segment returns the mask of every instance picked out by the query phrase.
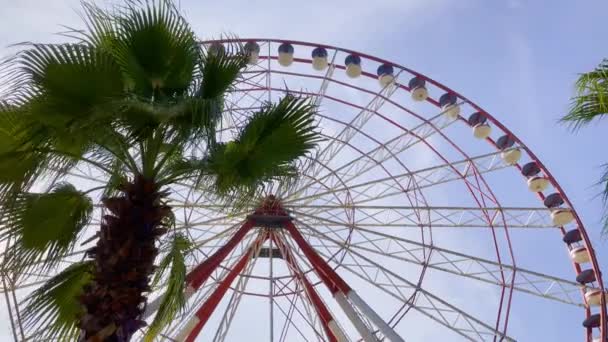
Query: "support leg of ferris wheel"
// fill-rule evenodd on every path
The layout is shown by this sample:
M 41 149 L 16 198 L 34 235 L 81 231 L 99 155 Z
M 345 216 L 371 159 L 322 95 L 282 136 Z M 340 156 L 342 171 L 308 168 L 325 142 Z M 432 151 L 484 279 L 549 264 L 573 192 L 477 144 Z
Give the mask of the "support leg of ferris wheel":
M 288 267 L 292 269 L 295 278 L 301 283 L 308 298 L 313 305 L 317 313 L 320 318 L 329 341 L 345 342 L 349 341 L 345 334 L 333 318 L 333 317 L 314 288 L 301 270 L 289 248 L 285 245 L 281 238 L 273 234 L 272 239 L 279 249 L 288 265 Z
M 186 279 L 188 286 L 196 290 L 206 281 L 211 274 L 221 263 L 225 258 L 237 245 L 244 237 L 254 224 L 253 222 L 248 220 L 241 227 L 233 236 L 230 240 L 215 253 L 196 267 L 187 275 Z
M 369 329 L 356 313 L 354 309 L 347 300 L 349 300 L 368 318 L 373 322 L 387 339 L 394 342 L 404 342 L 404 340 L 364 301 L 355 292 L 314 250 L 303 237 L 291 221 L 286 221 L 285 227 L 304 254 L 310 261 L 318 275 L 334 295 L 335 299 L 353 323 L 366 342 L 371 341 L 377 341 Z
M 225 278 L 221 282 L 210 296 L 197 311 L 182 329 L 179 334 L 174 339 L 180 342 L 193 342 L 209 319 L 219 303 L 226 293 L 234 280 L 245 268 L 251 259 L 257 252 L 268 236 L 267 232 L 262 232 L 259 237 L 255 240 L 238 262 L 232 266 L 231 270 Z

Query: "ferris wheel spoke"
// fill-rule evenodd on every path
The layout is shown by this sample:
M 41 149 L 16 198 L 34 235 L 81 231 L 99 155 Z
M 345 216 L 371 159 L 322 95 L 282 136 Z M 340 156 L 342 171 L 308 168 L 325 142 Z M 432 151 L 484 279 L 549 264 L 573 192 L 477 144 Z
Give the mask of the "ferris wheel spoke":
M 568 304 L 584 307 L 585 305 L 580 296 L 580 285 L 573 281 L 507 264 L 505 264 L 471 255 L 407 239 L 354 225 L 352 227 L 358 236 L 352 239 L 360 242 L 348 244 L 329 237 L 317 228 L 314 236 L 334 243 L 342 248 L 348 249 L 356 249 L 363 253 L 369 253 L 395 260 L 403 261 L 436 270 L 503 287 L 509 288 L 511 283 L 502 278 L 501 271 L 506 273 L 507 280 L 514 276 L 513 289 L 543 298 Z M 428 261 L 421 252 L 425 249 L 431 252 Z M 358 241 L 357 237 L 366 239 L 362 241 Z
M 353 264 L 343 262 L 339 265 L 354 275 L 402 302 L 406 306 L 411 306 L 417 311 L 461 335 L 473 340 L 490 340 L 497 337 L 509 341 L 515 341 L 512 338 L 493 328 L 493 327 L 443 299 L 418 285 L 402 277 L 354 249 L 346 249 L 353 260 Z M 409 297 L 405 296 L 399 291 L 395 291 L 394 288 L 408 288 L 416 290 L 416 301 L 412 301 Z M 382 276 L 370 276 L 370 272 L 364 272 L 365 269 L 376 269 Z M 319 234 L 315 229 L 307 225 L 300 225 L 300 228 L 304 227 L 314 234 Z M 337 240 L 329 239 L 335 243 L 340 244 Z M 329 256 L 321 253 L 324 258 Z
M 55 258 L 51 258 L 43 259 L 33 263 L 29 264 L 30 266 L 41 265 L 45 264 L 51 261 L 55 261 L 59 262 L 70 263 L 75 261 L 68 258 L 81 257 L 87 250 L 77 250 L 79 251 L 74 251 L 65 255 L 59 259 Z M 13 275 L 12 273 L 17 270 L 15 268 L 3 267 L 1 271 L 9 275 Z M 40 274 L 36 273 L 35 276 L 48 276 L 48 274 Z M 20 284 L 13 288 L 15 289 L 19 289 L 19 286 L 23 286 Z M 0 254 L 0 260 L 4 255 L 4 253 Z M 2 288 L 0 288 L 0 292 L 3 292 Z
M 444 129 L 456 121 L 447 119 L 442 113 L 440 113 L 409 130 L 381 144 L 370 151 L 362 154 L 358 157 L 342 165 L 335 169 L 335 173 L 344 178 L 343 181 L 347 183 L 396 155 L 402 153 L 408 149 L 429 138 L 440 130 Z M 320 179 L 321 182 L 327 183 L 329 187 L 333 188 L 337 187 L 336 176 L 331 174 L 325 174 Z M 312 184 L 307 183 L 294 191 L 286 200 L 303 196 L 302 192 Z M 313 169 L 314 175 L 321 171 Z M 319 160 L 317 163 L 322 164 L 324 160 Z M 350 127 L 351 131 L 356 128 Z
M 457 320 L 448 319 L 447 314 L 453 314 L 452 310 L 446 310 L 442 308 L 438 308 L 433 302 L 431 305 L 435 312 L 429 313 L 425 311 L 426 307 L 418 307 L 415 302 L 416 288 L 411 282 L 403 281 L 403 279 L 394 280 L 389 276 L 386 275 L 383 268 L 378 268 L 376 265 L 363 263 L 359 260 L 348 253 L 350 258 L 350 262 L 341 262 L 340 267 L 364 281 L 369 285 L 378 289 L 393 298 L 397 299 L 402 303 L 402 307 L 413 308 L 429 318 L 443 325 L 470 340 L 477 340 L 468 336 L 467 332 L 474 332 L 479 336 L 483 335 L 475 327 L 471 329 L 467 326 L 463 327 L 452 327 L 452 321 L 456 322 Z M 408 296 L 404 292 L 404 288 L 411 292 Z M 327 257 L 326 253 L 320 253 L 322 256 Z M 399 320 L 392 325 L 398 324 Z
M 226 111 L 228 115 L 226 115 L 226 123 L 222 122 L 222 128 L 221 133 L 227 132 L 232 134 L 226 137 L 226 140 L 231 139 L 236 136 L 240 128 L 244 126 L 248 116 L 254 111 L 257 111 L 263 108 L 263 103 L 254 103 L 245 107 L 243 107 L 235 102 L 228 100 L 231 107 Z
M 214 234 L 210 237 L 203 239 L 201 239 L 202 236 L 197 239 L 193 240 L 194 245 L 193 248 L 201 249 L 206 246 L 207 246 L 207 244 L 213 241 L 226 238 L 228 234 L 239 227 L 241 223 L 237 223 L 237 224 L 231 226 Z M 210 233 L 207 231 L 203 233 Z
M 186 296 L 187 301 L 185 310 L 181 313 L 177 315 L 173 322 L 175 323 L 167 327 L 162 335 L 170 341 L 175 341 L 174 335 L 178 334 L 176 333 L 185 327 L 187 323 L 195 313 L 198 304 L 207 300 L 216 287 L 220 285 L 222 281 L 228 274 L 230 269 L 226 268 L 221 270 L 216 277 L 214 277 L 202 286 L 197 293 L 193 294 L 190 296 Z M 161 298 L 157 298 L 154 300 L 158 300 Z M 155 313 L 153 311 L 149 314 Z
M 270 69 L 266 68 L 261 70 L 261 74 L 258 74 L 256 78 L 241 81 L 235 86 L 236 91 L 231 94 L 238 96 L 238 94 L 243 94 L 233 102 L 237 103 L 241 103 L 244 98 L 248 98 L 249 101 L 252 101 L 252 104 L 261 105 L 265 105 L 267 98 L 263 100 L 261 99 L 268 96 L 270 75 Z M 259 91 L 259 95 L 255 96 L 249 91 L 252 87 L 258 90 L 266 90 L 264 91 Z
M 81 180 L 88 182 L 91 182 L 97 185 L 105 185 L 106 183 L 103 177 L 95 177 L 92 173 L 88 174 L 74 168 L 72 170 L 65 172 L 64 171 L 65 176 L 74 177 Z M 62 170 L 52 167 L 48 167 L 48 170 L 54 172 L 63 172 Z M 75 172 L 75 171 L 79 171 L 80 172 Z
M 262 68 L 255 70 L 246 70 L 241 72 L 241 77 L 239 77 L 234 85 L 236 87 L 246 82 L 252 82 L 259 83 L 259 82 L 255 80 L 260 78 L 264 79 L 267 75 L 267 70 Z
M 315 340 L 320 342 L 327 341 L 318 315 L 315 314 L 313 309 L 304 294 L 304 290 L 299 282 L 296 281 L 294 291 L 290 294 L 286 294 L 281 297 L 283 300 L 288 302 L 287 309 L 284 308 L 281 301 L 277 300 L 276 304 L 284 317 L 285 318 L 279 339 L 279 341 L 289 341 L 288 337 L 290 336 L 289 332 L 291 328 L 295 328 L 304 339 L 308 340 L 308 338 L 301 335 L 306 335 L 302 330 L 304 327 L 299 328 L 295 321 L 294 316 L 297 312 L 297 316 L 303 319 L 306 324 L 306 327 L 312 330 Z
M 10 286 L 6 287 L 0 284 L 0 293 L 23 290 L 46 283 L 51 278 L 57 274 L 53 271 L 49 271 L 41 273 L 35 268 L 30 272 L 19 272 L 17 280 L 9 282 Z M 69 266 L 84 258 L 86 250 L 82 250 L 73 252 L 59 259 L 53 259 L 53 261 L 58 263 L 54 270 L 60 270 L 62 266 Z M 38 261 L 29 265 L 41 265 L 46 263 L 52 259 Z M 12 272 L 16 270 L 8 268 L 3 270 L 3 272 L 7 272 L 7 275 L 16 275 Z M 79 257 L 77 259 L 73 257 Z
M 323 164 L 322 167 L 329 170 L 329 174 L 333 175 L 335 180 L 341 184 L 332 184 L 328 185 L 319 181 L 316 177 L 317 172 L 311 174 L 307 172 L 304 172 L 307 176 L 327 190 L 331 191 L 336 186 L 346 187 L 345 183 L 342 179 L 343 174 L 339 174 L 334 170 Z M 358 129 L 356 129 L 356 133 L 381 146 L 383 144 L 373 136 Z M 339 142 L 349 146 L 352 149 L 362 155 L 366 155 L 364 151 L 346 142 L 341 141 L 336 138 L 331 138 L 333 142 Z M 305 191 L 300 193 L 300 197 L 305 197 L 310 193 L 316 193 L 317 190 L 311 185 L 305 187 Z M 392 181 L 391 185 L 398 189 L 401 193 L 406 192 L 406 190 L 401 183 L 397 182 L 392 176 L 391 178 Z M 327 116 L 319 114 L 322 118 L 339 124 L 345 126 L 349 126 L 346 122 Z M 376 162 L 375 165 L 380 169 L 379 172 L 383 174 L 390 174 L 389 170 L 380 162 Z M 395 154 L 390 151 L 386 153 L 405 169 L 405 165 L 399 160 Z M 342 195 L 352 201 L 352 195 L 350 190 Z M 358 195 L 357 190 L 352 191 L 355 195 Z M 309 203 L 313 200 L 310 199 L 303 204 Z M 326 203 L 331 202 L 331 199 L 327 199 Z M 316 157 L 314 162 L 318 162 L 318 157 Z
M 307 206 L 285 206 L 295 216 L 301 216 L 309 220 L 323 221 L 328 225 L 348 225 L 353 223 L 345 219 L 337 220 L 324 217 L 326 215 L 338 217 L 339 213 L 345 209 L 354 209 L 358 226 L 365 227 L 435 227 L 458 228 L 503 228 L 503 215 L 505 225 L 509 228 L 521 228 L 530 229 L 534 228 L 551 229 L 557 229 L 550 217 L 550 210 L 545 207 L 459 207 L 441 206 L 394 206 L 372 205 L 309 205 Z M 428 213 L 428 221 L 419 219 L 416 214 L 421 212 Z M 385 219 L 380 222 L 375 218 L 381 212 Z M 486 213 L 490 217 L 489 221 Z
M 233 320 L 235 316 L 240 303 L 244 294 L 243 292 L 245 289 L 250 278 L 249 276 L 252 272 L 258 259 L 259 255 L 261 249 L 258 249 L 253 259 L 240 276 L 230 298 L 229 302 L 214 336 L 213 341 L 216 342 L 224 342 L 227 336 Z
M 398 88 L 395 84 L 390 84 L 377 93 L 367 105 L 338 133 L 335 136 L 321 151 L 317 157 L 317 162 L 311 168 L 310 172 L 316 174 L 322 171 L 319 167 L 321 165 L 328 165 L 349 141 L 356 135 L 358 130 L 365 125 L 374 114 L 376 112 L 385 104 L 387 99 L 391 97 L 395 93 Z
M 374 333 L 373 326 L 365 320 L 371 321 L 390 341 L 397 342 L 403 342 L 403 340 L 383 318 L 363 300 L 358 295 L 338 273 L 315 251 L 291 221 L 285 221 L 284 227 L 296 244 L 312 265 L 317 275 L 331 292 L 339 305 L 365 342 L 374 342 L 378 340 Z M 358 314 L 359 310 L 363 315 Z
M 213 233 L 216 229 L 222 230 L 226 228 L 243 222 L 243 217 L 247 215 L 250 211 L 246 211 L 234 213 L 221 213 L 213 211 L 212 208 L 204 207 L 202 212 L 199 208 L 186 206 L 185 211 L 189 210 L 190 214 L 176 215 L 176 221 L 175 225 L 176 229 L 185 230 L 193 229 L 198 230 L 204 233 L 209 234 Z M 192 217 L 194 213 L 196 213 L 196 217 Z
M 191 295 L 204 285 L 210 277 L 211 279 L 213 274 L 223 267 L 221 267 L 222 263 L 226 264 L 231 262 L 230 254 L 233 257 L 240 257 L 239 262 L 243 262 L 242 267 L 246 266 L 243 255 L 247 255 L 255 251 L 252 247 L 259 243 L 261 239 L 266 237 L 258 234 L 248 234 L 252 226 L 252 222 L 245 222 L 232 236 L 227 242 L 211 255 L 206 258 L 203 262 L 197 265 L 188 272 L 186 279 L 186 291 Z M 238 244 L 247 243 L 247 248 L 241 248 L 241 255 L 239 255 Z M 254 236 L 256 236 L 254 242 L 248 243 L 246 242 Z
M 500 152 L 495 152 L 449 163 L 445 163 L 393 176 L 380 178 L 341 187 L 337 187 L 326 191 L 321 191 L 315 192 L 314 190 L 303 193 L 299 197 L 283 201 L 287 204 L 303 203 L 305 204 L 309 203 L 313 200 L 322 198 L 325 196 L 330 199 L 343 196 L 350 191 L 354 203 L 365 203 L 395 196 L 400 195 L 404 192 L 401 187 L 396 186 L 396 183 L 404 185 L 405 191 L 411 191 L 415 189 L 422 189 L 456 181 L 462 179 L 463 175 L 468 178 L 474 176 L 466 171 L 473 166 L 477 168 L 480 174 L 488 173 L 508 167 L 500 157 L 499 159 Z M 349 182 L 347 177 L 344 182 Z M 360 174 L 365 174 L 365 170 Z
M 266 92 L 261 91 L 256 95 L 252 95 L 251 92 L 246 91 L 242 92 L 242 96 L 240 98 L 233 102 L 236 106 L 240 103 L 246 98 L 249 102 L 248 106 L 258 106 L 262 108 L 267 105 L 267 99 L 263 98 L 267 96 Z M 235 127 L 241 127 L 246 120 L 249 115 L 250 115 L 249 111 L 238 110 L 235 114 L 237 114 L 239 124 Z M 265 88 L 265 86 L 260 84 L 255 86 L 257 86 L 261 88 Z
M 307 325 L 313 332 L 315 337 L 318 338 L 323 336 L 316 325 L 314 321 L 314 317 L 304 308 L 305 313 L 297 306 L 298 302 L 302 302 L 302 305 L 305 306 L 304 300 L 300 298 L 301 296 L 296 291 L 292 296 L 289 301 L 289 307 L 287 310 L 281 305 L 277 303 L 276 307 L 278 308 L 280 313 L 284 316 L 285 320 L 286 330 L 287 331 L 292 327 L 297 331 L 298 335 L 302 337 L 306 341 L 310 341 L 309 339 L 299 326 L 294 322 L 293 317 L 294 313 L 297 313 L 300 318 L 302 318 Z M 286 334 L 283 336 L 287 336 L 287 332 Z M 302 290 L 298 288 L 298 290 Z
M 283 286 L 277 286 L 275 290 L 275 295 L 288 301 L 288 309 L 283 308 L 279 299 L 275 301 L 276 305 L 282 313 L 285 319 L 279 339 L 279 341 L 285 341 L 288 335 L 290 328 L 295 328 L 298 333 L 306 340 L 308 339 L 299 327 L 295 323 L 293 317 L 294 313 L 297 313 L 299 317 L 303 318 L 306 323 L 313 331 L 315 336 L 319 341 L 323 341 L 323 335 L 317 327 L 317 318 L 313 313 L 306 300 L 303 296 L 304 289 L 301 288 L 301 284 L 297 281 L 293 281 L 293 288 L 288 288 L 288 284 L 283 284 Z M 304 314 L 298 306 L 298 302 L 301 302 L 304 310 Z M 293 275 L 292 268 L 288 263 L 288 268 Z
M 220 284 L 222 279 L 227 275 L 229 269 L 223 269 L 222 273 L 218 273 L 218 276 L 210 280 L 201 287 L 198 292 L 191 295 L 186 295 L 186 307 L 182 312 L 178 313 L 172 323 L 165 328 L 162 335 L 171 341 L 175 339 L 169 336 L 174 336 L 176 332 L 184 326 L 188 319 L 192 316 L 197 304 L 205 300 L 211 293 L 216 286 Z M 154 303 L 160 303 L 161 295 L 160 291 L 156 292 L 156 297 L 150 296 L 151 301 L 147 305 L 144 317 L 149 317 L 157 311 L 159 305 Z
M 186 307 L 182 312 L 178 313 L 172 323 L 166 327 L 161 335 L 169 341 L 174 341 L 173 337 L 178 330 L 182 328 L 193 314 L 197 304 L 205 300 L 206 300 L 216 286 L 220 284 L 222 279 L 228 274 L 229 269 L 223 269 L 217 272 L 217 276 L 215 276 L 201 287 L 198 292 L 190 295 L 186 293 Z M 155 313 L 161 300 L 163 287 L 155 292 L 148 298 L 152 299 L 149 301 L 144 314 L 144 318 L 149 317 Z
M 286 315 L 285 320 L 281 329 L 281 333 L 279 337 L 279 341 L 285 341 L 285 339 L 289 331 L 289 330 L 293 324 L 292 321 L 295 310 L 296 301 L 298 300 L 297 292 L 292 293 L 294 294 L 289 295 L 287 295 L 292 297 L 290 300 L 291 305 L 290 305 Z M 279 305 L 278 302 L 277 305 Z M 296 291 L 298 290 L 297 288 Z
M 177 231 L 185 230 L 189 235 L 190 239 L 194 245 L 193 247 L 199 251 L 194 256 L 197 262 L 199 256 L 205 257 L 213 252 L 218 248 L 220 248 L 225 241 L 230 235 L 234 231 L 242 225 L 244 221 L 227 220 L 227 222 L 221 222 L 226 218 L 215 218 L 213 219 L 204 221 L 200 221 L 200 224 L 195 224 L 192 222 L 188 224 L 182 223 L 177 223 L 174 229 Z
M 332 315 L 321 298 L 299 266 L 295 258 L 282 235 L 274 235 L 273 238 L 285 259 L 292 276 L 298 280 L 302 287 L 306 299 L 310 305 L 314 307 L 317 316 L 321 321 L 324 331 L 329 341 L 337 340 L 338 342 L 347 341 L 346 335 L 337 324 Z
M 242 216 L 247 213 L 242 213 L 241 215 L 237 214 L 235 215 L 229 214 L 222 216 L 215 216 L 205 215 L 204 219 L 196 218 L 199 220 L 193 220 L 190 222 L 176 222 L 176 228 L 181 229 L 187 229 L 200 227 L 210 233 L 210 227 L 219 227 L 232 226 L 239 223 L 243 222 Z
M 338 50 L 334 50 L 330 61 L 328 64 L 327 70 L 324 76 L 319 90 L 314 98 L 314 105 L 318 107 L 321 105 L 333 76 L 335 69 L 335 59 L 338 53 Z

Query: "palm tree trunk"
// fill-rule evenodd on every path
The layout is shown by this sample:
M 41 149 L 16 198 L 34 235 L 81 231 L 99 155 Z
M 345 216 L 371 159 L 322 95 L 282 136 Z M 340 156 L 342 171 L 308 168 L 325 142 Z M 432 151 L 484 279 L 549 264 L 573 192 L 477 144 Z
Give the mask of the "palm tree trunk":
M 81 300 L 85 310 L 79 321 L 79 326 L 81 330 L 80 341 L 99 341 L 122 342 L 129 341 L 132 335 L 146 323 L 140 319 L 145 308 L 146 298 L 144 294 L 150 291 L 149 283 L 158 249 L 155 245 L 155 239 L 167 232 L 161 221 L 170 214 L 170 208 L 159 203 L 163 196 L 154 181 L 146 179 L 142 176 L 136 176 L 133 182 L 122 186 L 123 196 L 103 199 L 103 203 L 109 214 L 103 217 L 97 245 L 88 251 L 88 255 L 95 260 L 95 268 L 91 283 L 85 287 Z

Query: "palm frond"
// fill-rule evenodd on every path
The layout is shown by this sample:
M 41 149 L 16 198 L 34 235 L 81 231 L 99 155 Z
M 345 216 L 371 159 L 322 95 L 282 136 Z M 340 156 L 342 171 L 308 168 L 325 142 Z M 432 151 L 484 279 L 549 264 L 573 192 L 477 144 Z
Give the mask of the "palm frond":
M 47 125 L 55 127 L 63 127 L 67 125 L 77 125 L 87 121 L 94 114 L 101 115 L 106 114 L 104 109 L 99 107 L 110 99 L 122 95 L 124 90 L 122 75 L 118 66 L 109 55 L 86 45 L 66 44 L 57 45 L 49 44 L 27 44 L 27 49 L 19 53 L 6 68 L 12 69 L 10 76 L 21 80 L 18 84 L 30 91 L 26 92 L 15 90 L 19 97 L 13 97 L 11 101 L 28 106 L 28 113 Z
M 320 139 L 319 135 L 315 128 L 314 119 L 316 109 L 308 99 L 301 99 L 293 97 L 286 97 L 276 104 L 273 104 L 254 114 L 250 120 L 244 127 L 236 140 L 225 144 L 220 144 L 210 151 L 208 166 L 207 172 L 215 176 L 215 189 L 220 195 L 241 194 L 250 196 L 257 191 L 262 183 L 273 180 L 278 180 L 293 177 L 297 175 L 296 163 L 298 159 L 313 151 Z
M 85 45 L 58 45 L 26 44 L 27 49 L 21 52 L 7 64 L 3 66 L 4 70 L 1 74 L 18 81 L 13 82 L 14 87 L 9 89 L 11 93 L 7 98 L 7 104 L 0 109 L 0 126 L 6 127 L 11 126 L 13 144 L 2 144 L 10 149 L 11 155 L 3 155 L 1 164 L 10 166 L 18 160 L 23 161 L 22 168 L 15 168 L 14 172 L 26 175 L 40 171 L 45 163 L 54 165 L 59 169 L 67 170 L 91 149 L 94 144 L 92 138 L 102 130 L 111 129 L 107 103 L 113 98 L 123 95 L 122 76 L 118 67 L 107 54 L 100 53 Z M 39 152 L 52 150 L 60 153 Z M 13 111 L 12 120 L 7 119 Z M 28 183 L 23 180 L 14 183 Z
M 6 263 L 8 267 L 20 271 L 43 260 L 47 260 L 39 266 L 45 271 L 55 266 L 64 256 L 73 251 L 75 243 L 83 228 L 88 224 L 93 208 L 92 200 L 78 190 L 71 184 L 64 183 L 57 185 L 50 193 L 23 193 L 15 199 L 14 203 L 5 208 L 5 229 L 0 235 L 13 237 L 13 243 L 6 251 Z
M 13 151 L 0 154 L 0 206 L 7 205 L 7 201 L 14 197 L 21 191 L 29 188 L 36 179 L 41 176 L 46 165 L 46 161 L 41 154 L 22 151 Z
M 93 1 L 85 0 L 81 0 L 82 10 L 80 16 L 87 29 L 81 29 L 67 28 L 70 30 L 63 34 L 69 37 L 77 39 L 80 43 L 97 47 L 106 50 L 111 47 L 115 40 L 115 35 L 116 31 L 115 27 L 116 23 L 111 12 L 103 9 Z
M 182 157 L 180 158 L 174 157 L 166 163 L 158 173 L 157 177 L 158 179 L 158 184 L 167 185 L 188 180 L 194 181 L 192 185 L 195 188 L 200 188 L 201 184 L 209 178 L 206 171 L 208 168 L 208 159 L 204 158 L 198 158 L 194 157 L 188 158 Z
M 69 341 L 76 340 L 79 331 L 76 326 L 78 317 L 82 309 L 79 299 L 85 285 L 89 283 L 93 266 L 93 262 L 82 262 L 71 265 L 55 276 L 50 279 L 38 289 L 29 295 L 25 301 L 25 307 L 22 313 L 25 326 L 29 329 L 37 330 L 36 340 L 52 340 Z
M 236 82 L 241 72 L 247 66 L 248 57 L 242 45 L 236 42 L 228 42 L 223 45 L 222 51 L 210 51 L 207 49 L 204 53 L 201 63 L 201 79 L 197 91 L 197 95 L 205 99 L 212 99 L 222 97 Z
M 204 138 L 210 147 L 216 144 L 216 130 L 224 109 L 224 97 L 226 93 L 237 81 L 240 73 L 247 63 L 247 57 L 240 43 L 226 43 L 223 50 L 214 52 L 206 51 L 201 58 L 200 75 L 197 74 L 192 87 L 192 91 L 180 101 L 182 105 L 179 115 L 174 115 L 170 123 L 181 139 L 199 140 Z
M 21 191 L 27 188 L 41 173 L 45 164 L 49 162 L 43 155 L 29 151 L 25 151 L 23 145 L 32 143 L 26 130 L 18 108 L 14 106 L 10 106 L 6 104 L 0 104 L 0 206 L 6 205 L 6 200 L 14 196 Z
M 207 99 L 199 97 L 188 97 L 181 100 L 182 106 L 181 110 L 177 115 L 173 116 L 169 122 L 175 134 L 176 139 L 183 141 L 193 141 L 198 142 L 203 138 L 209 146 L 215 144 L 216 130 L 218 124 L 221 118 L 224 106 L 224 101 L 223 97 L 213 98 Z
M 575 130 L 589 123 L 595 119 L 599 119 L 608 113 L 608 60 L 604 60 L 595 70 L 581 75 L 576 84 L 576 96 L 572 98 L 571 108 L 568 114 L 561 119 L 561 121 L 567 123 Z
M 104 191 L 102 197 L 105 198 L 114 197 L 118 195 L 121 189 L 128 182 L 128 178 L 125 172 L 125 168 L 123 164 L 119 160 L 115 160 L 111 167 L 112 172 L 106 183 Z
M 106 11 L 90 4 L 85 9 L 89 32 L 82 33 L 91 44 L 111 54 L 120 66 L 127 80 L 128 88 L 140 96 L 148 98 L 169 97 L 183 94 L 190 86 L 199 58 L 199 48 L 195 37 L 188 23 L 171 1 L 163 0 L 144 0 L 140 1 L 127 1 L 125 5 Z
M 113 113 L 116 113 L 118 124 L 127 131 L 132 139 L 142 141 L 153 135 L 156 130 L 169 130 L 167 136 L 171 138 L 173 142 L 178 141 L 182 143 L 198 141 L 203 138 L 214 137 L 217 123 L 221 117 L 223 106 L 223 99 L 205 99 L 188 95 L 162 99 L 152 102 L 148 99 L 132 96 L 115 101 L 111 104 Z
M 178 313 L 184 308 L 186 301 L 185 302 L 184 292 L 186 273 L 185 257 L 194 244 L 185 236 L 177 233 L 170 242 L 168 252 L 161 261 L 159 265 L 153 281 L 152 286 L 156 286 L 165 278 L 164 275 L 169 271 L 168 277 L 166 277 L 167 286 L 162 298 L 159 308 L 145 336 L 144 341 L 153 341 L 166 325 L 173 321 Z

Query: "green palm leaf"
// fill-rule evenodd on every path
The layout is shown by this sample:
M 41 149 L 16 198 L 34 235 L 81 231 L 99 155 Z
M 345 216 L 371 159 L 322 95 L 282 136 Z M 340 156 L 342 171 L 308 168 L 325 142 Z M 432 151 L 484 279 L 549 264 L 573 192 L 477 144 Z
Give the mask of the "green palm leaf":
M 215 137 L 215 130 L 222 113 L 223 105 L 223 99 L 206 99 L 185 95 L 169 99 L 165 98 L 158 99 L 152 102 L 148 99 L 135 97 L 129 97 L 112 103 L 113 111 L 118 114 L 121 125 L 129 132 L 129 136 L 134 140 L 144 140 L 152 136 L 155 130 L 169 130 L 168 141 L 183 143 L 188 142 L 197 142 L 203 138 Z
M 319 141 L 318 134 L 315 129 L 314 122 L 314 115 L 317 109 L 306 99 L 301 99 L 293 97 L 285 97 L 279 103 L 270 105 L 254 115 L 241 131 L 237 139 L 226 144 L 220 144 L 211 151 L 206 172 L 216 177 L 215 182 L 216 191 L 220 194 L 228 195 L 239 193 L 249 196 L 255 192 L 263 182 L 285 178 L 289 178 L 297 174 L 296 161 L 314 149 Z
M 31 142 L 27 142 L 28 134 L 24 128 L 24 124 L 18 108 L 4 103 L 0 103 L 0 206 L 6 205 L 6 200 L 15 194 L 28 187 L 32 182 L 42 171 L 43 167 L 47 161 L 42 155 L 25 150 L 24 144 L 31 144 Z
M 571 124 L 573 129 L 577 129 L 587 124 L 593 120 L 601 118 L 608 113 L 608 60 L 604 60 L 595 70 L 581 75 L 576 84 L 576 95 L 572 100 L 571 108 L 568 114 L 562 118 L 562 121 Z
M 242 70 L 247 65 L 248 57 L 240 43 L 232 43 L 223 44 L 224 50 L 213 53 L 207 50 L 202 59 L 200 88 L 198 90 L 198 95 L 205 99 L 213 99 L 224 95 L 234 84 L 237 80 Z
M 92 262 L 82 262 L 71 265 L 55 276 L 50 279 L 27 298 L 25 302 L 25 307 L 22 313 L 25 326 L 29 329 L 38 329 L 36 340 L 47 339 L 51 340 L 70 341 L 75 340 L 78 334 L 76 326 L 77 320 L 82 311 L 82 307 L 78 300 L 84 286 L 90 282 L 93 266 Z
M 87 45 L 25 45 L 30 48 L 22 52 L 2 67 L 4 77 L 13 82 L 15 86 L 6 97 L 9 104 L 0 107 L 0 132 L 1 144 L 0 157 L 0 174 L 6 175 L 0 181 L 4 186 L 23 190 L 30 181 L 34 180 L 41 170 L 51 165 L 56 169 L 67 170 L 91 149 L 94 144 L 90 132 L 93 127 L 97 133 L 101 130 L 110 129 L 107 106 L 108 101 L 123 94 L 122 76 L 118 67 L 108 55 L 97 52 Z M 7 134 L 12 142 L 6 142 Z
M 85 34 L 90 43 L 111 54 L 120 66 L 130 90 L 145 98 L 166 96 L 170 97 L 183 94 L 189 89 L 199 58 L 199 49 L 196 38 L 187 22 L 171 2 L 162 0 L 151 0 L 147 1 L 128 1 L 124 7 L 112 13 L 105 12 L 90 4 L 86 10 L 90 33 Z
M 181 114 L 172 117 L 171 124 L 180 137 L 188 137 L 196 139 L 206 138 L 208 145 L 215 145 L 216 128 L 221 118 L 224 107 L 224 97 L 226 92 L 234 86 L 247 62 L 247 57 L 241 45 L 236 43 L 227 43 L 221 53 L 204 52 L 200 66 L 200 77 L 194 80 L 192 90 L 188 96 L 181 101 L 183 105 Z
M 169 270 L 167 281 L 167 287 L 162 299 L 158 310 L 145 336 L 144 341 L 153 341 L 166 325 L 173 321 L 178 313 L 184 308 L 185 304 L 184 292 L 186 273 L 185 257 L 188 252 L 193 246 L 192 242 L 187 238 L 180 234 L 175 234 L 169 244 L 169 251 L 163 258 L 160 263 L 153 281 L 153 286 L 157 286 L 164 277 L 165 273 Z
M 32 44 L 30 49 L 24 51 L 15 58 L 10 65 L 14 70 L 12 77 L 27 82 L 30 92 L 20 93 L 18 97 L 13 96 L 12 100 L 20 103 L 27 104 L 27 114 L 49 126 L 60 128 L 69 125 L 75 125 L 78 129 L 85 123 L 89 122 L 92 115 L 105 115 L 105 109 L 101 105 L 106 104 L 108 100 L 122 95 L 124 90 L 122 75 L 118 66 L 109 55 L 86 45 L 65 44 L 61 45 L 50 45 Z
M 44 259 L 46 261 L 40 265 L 45 270 L 53 267 L 67 254 L 73 251 L 74 245 L 83 228 L 88 224 L 93 208 L 91 199 L 77 190 L 73 185 L 65 183 L 57 186 L 50 193 L 23 193 L 9 206 L 5 210 L 4 224 L 6 228 L 1 235 L 14 237 L 13 244 L 6 250 L 7 266 L 15 270 L 21 270 Z

